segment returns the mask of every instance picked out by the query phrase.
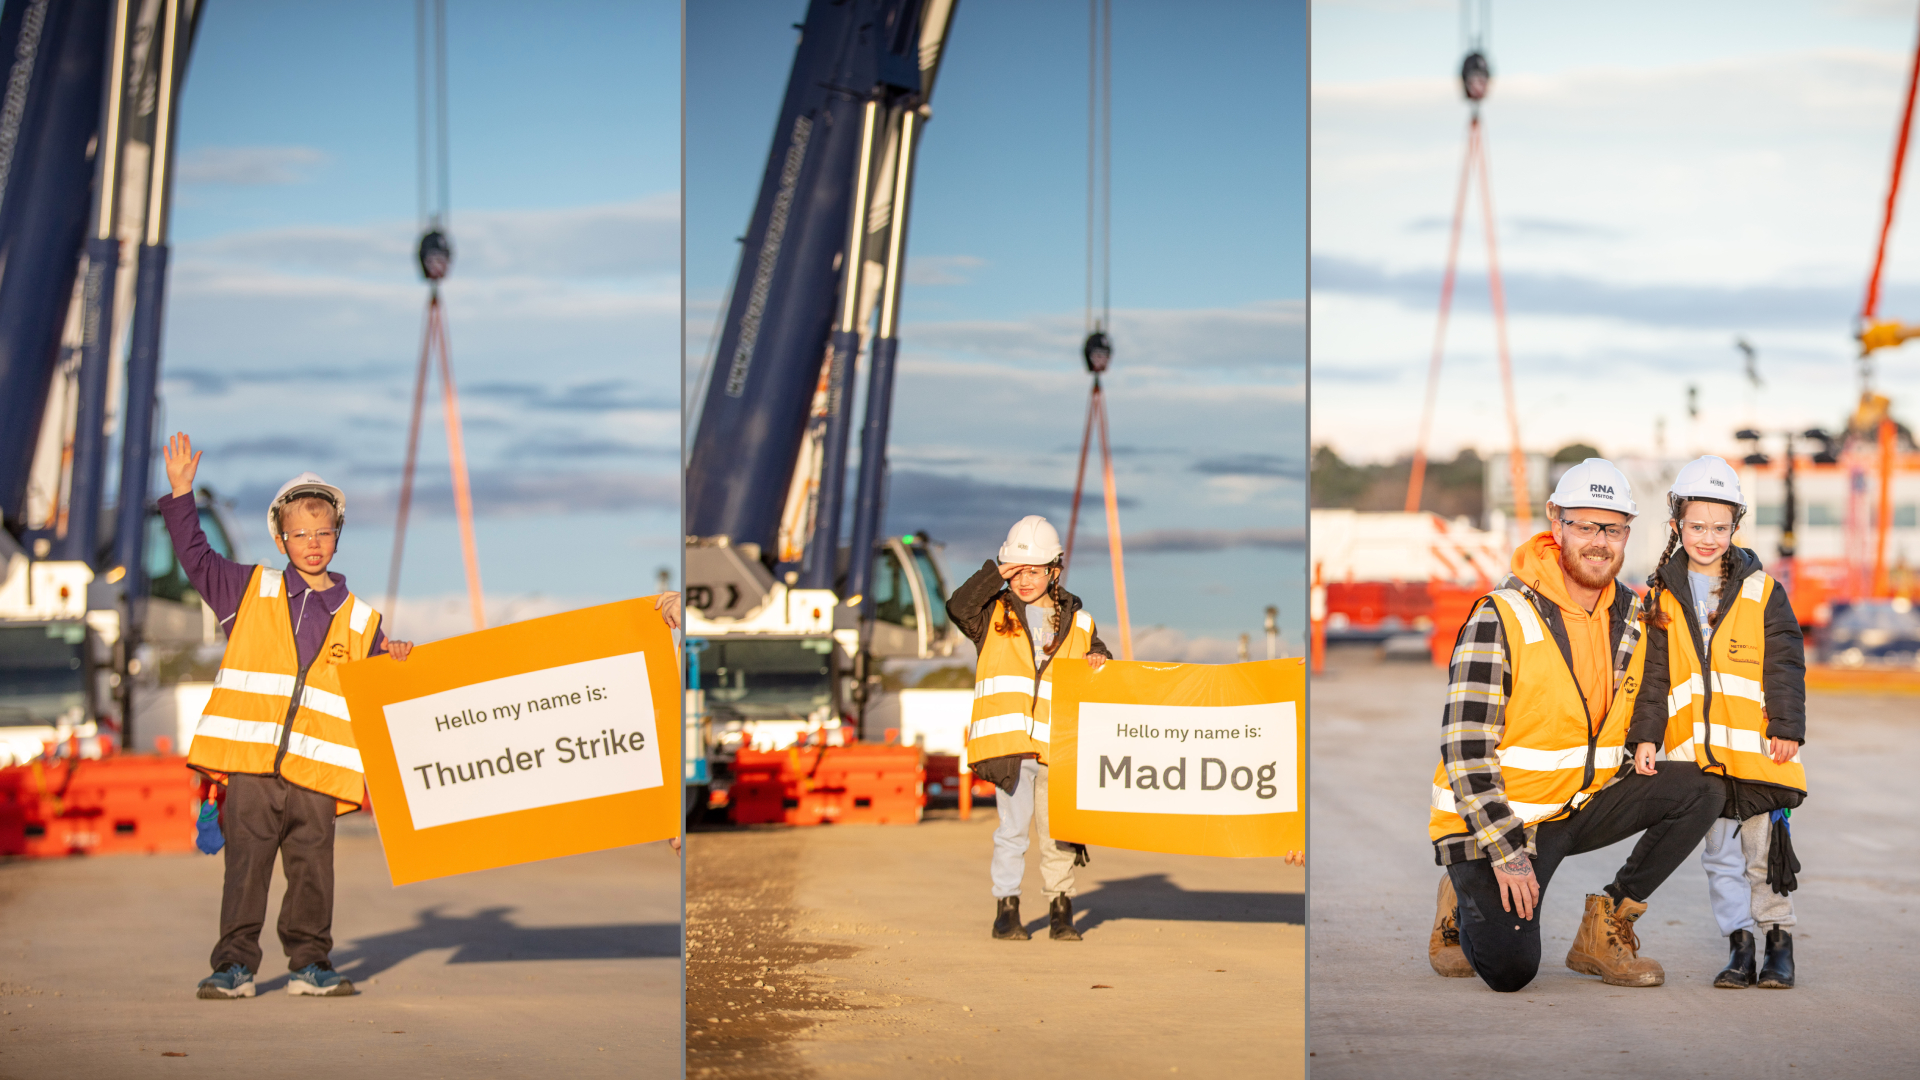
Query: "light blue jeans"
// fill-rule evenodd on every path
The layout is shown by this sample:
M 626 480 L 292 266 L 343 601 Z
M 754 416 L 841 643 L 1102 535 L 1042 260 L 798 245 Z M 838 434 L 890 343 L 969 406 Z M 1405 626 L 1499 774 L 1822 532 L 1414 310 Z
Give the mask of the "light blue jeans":
M 1742 821 L 1720 818 L 1715 821 L 1706 838 L 1701 860 L 1707 872 L 1713 911 L 1723 936 L 1745 929 L 1762 937 L 1771 926 L 1793 927 L 1797 922 L 1790 895 L 1775 894 L 1766 882 L 1771 833 L 1770 815 L 1760 814 Z
M 1052 840 L 1048 825 L 1048 768 L 1033 759 L 1022 761 L 1019 782 L 1014 794 L 996 792 L 996 806 L 1000 823 L 993 833 L 994 847 L 991 864 L 992 893 L 997 899 L 1020 895 L 1030 831 L 1036 832 L 1040 839 L 1040 871 L 1043 890 L 1050 903 L 1055 896 L 1073 896 L 1075 849 L 1070 845 Z

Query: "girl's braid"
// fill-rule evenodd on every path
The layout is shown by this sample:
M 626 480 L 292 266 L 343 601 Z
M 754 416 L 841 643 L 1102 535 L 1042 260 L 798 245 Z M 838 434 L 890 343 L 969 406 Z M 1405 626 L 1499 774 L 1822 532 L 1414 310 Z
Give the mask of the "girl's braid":
M 1736 549 L 1731 543 L 1721 558 L 1720 584 L 1717 591 L 1718 599 L 1713 616 L 1709 619 L 1709 627 L 1716 626 L 1729 608 L 1732 600 L 1732 579 L 1737 567 L 1735 556 Z
M 1661 574 L 1668 562 L 1674 557 L 1680 546 L 1680 532 L 1677 522 L 1670 524 L 1670 539 L 1653 573 L 1648 576 L 1649 592 L 1641 615 L 1645 623 L 1663 630 L 1671 623 L 1671 618 L 1661 607 L 1660 596 L 1664 586 Z
M 1057 578 L 1053 578 L 1049 586 L 1048 594 L 1054 605 L 1051 618 L 1053 639 L 1053 644 L 1046 650 L 1049 654 L 1058 649 L 1064 641 L 1063 624 L 1067 601 L 1067 594 Z

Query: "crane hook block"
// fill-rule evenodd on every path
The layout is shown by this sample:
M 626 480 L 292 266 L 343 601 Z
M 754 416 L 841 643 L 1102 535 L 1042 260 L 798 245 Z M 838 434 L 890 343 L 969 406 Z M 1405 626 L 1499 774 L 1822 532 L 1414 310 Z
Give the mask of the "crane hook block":
M 1491 75 L 1489 62 L 1483 53 L 1475 51 L 1468 54 L 1463 61 L 1460 74 L 1464 96 L 1470 101 L 1477 102 L 1485 97 L 1490 87 Z
M 420 240 L 417 253 L 418 261 L 423 274 L 429 281 L 438 281 L 445 277 L 450 269 L 453 253 L 450 238 L 438 228 L 425 233 Z
M 1866 356 L 1879 349 L 1896 347 L 1911 339 L 1920 335 L 1920 325 L 1909 325 L 1894 321 L 1873 322 L 1860 332 L 1861 356 Z
M 1105 372 L 1110 364 L 1111 354 L 1111 344 L 1104 332 L 1096 330 L 1087 337 L 1083 345 L 1083 357 L 1088 370 L 1097 375 Z

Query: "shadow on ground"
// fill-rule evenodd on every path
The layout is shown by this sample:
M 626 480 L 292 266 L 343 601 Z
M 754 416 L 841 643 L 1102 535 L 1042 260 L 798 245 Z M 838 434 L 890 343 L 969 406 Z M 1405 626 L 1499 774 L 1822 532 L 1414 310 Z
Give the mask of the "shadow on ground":
M 445 916 L 439 905 L 418 912 L 413 927 L 359 938 L 333 954 L 335 968 L 351 979 L 363 982 L 422 952 L 455 948 L 448 964 L 516 961 L 671 958 L 680 956 L 681 930 L 678 923 L 628 924 L 562 927 L 524 927 L 511 922 L 512 907 L 490 907 L 468 916 Z M 261 985 L 261 990 L 271 990 L 277 983 Z
M 1205 891 L 1183 889 L 1165 874 L 1158 873 L 1103 882 L 1098 888 L 1075 897 L 1076 927 L 1083 932 L 1113 919 L 1133 919 L 1249 923 L 1281 923 L 1305 925 L 1305 898 L 1303 893 Z M 1030 920 L 1029 931 L 1036 932 L 1046 929 L 1047 919 Z

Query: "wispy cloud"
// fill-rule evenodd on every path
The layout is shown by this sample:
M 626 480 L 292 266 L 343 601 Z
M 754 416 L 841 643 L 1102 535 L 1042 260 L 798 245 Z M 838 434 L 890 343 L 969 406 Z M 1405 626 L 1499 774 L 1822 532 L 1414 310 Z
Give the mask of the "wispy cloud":
M 906 283 L 915 286 L 938 286 L 967 284 L 972 279 L 967 272 L 986 266 L 986 260 L 975 256 L 962 255 L 944 256 L 911 256 L 907 263 Z
M 314 169 L 330 161 L 329 155 L 315 148 L 298 146 L 202 147 L 182 154 L 177 176 L 185 184 L 219 184 L 241 186 L 269 186 L 295 184 L 306 181 Z

